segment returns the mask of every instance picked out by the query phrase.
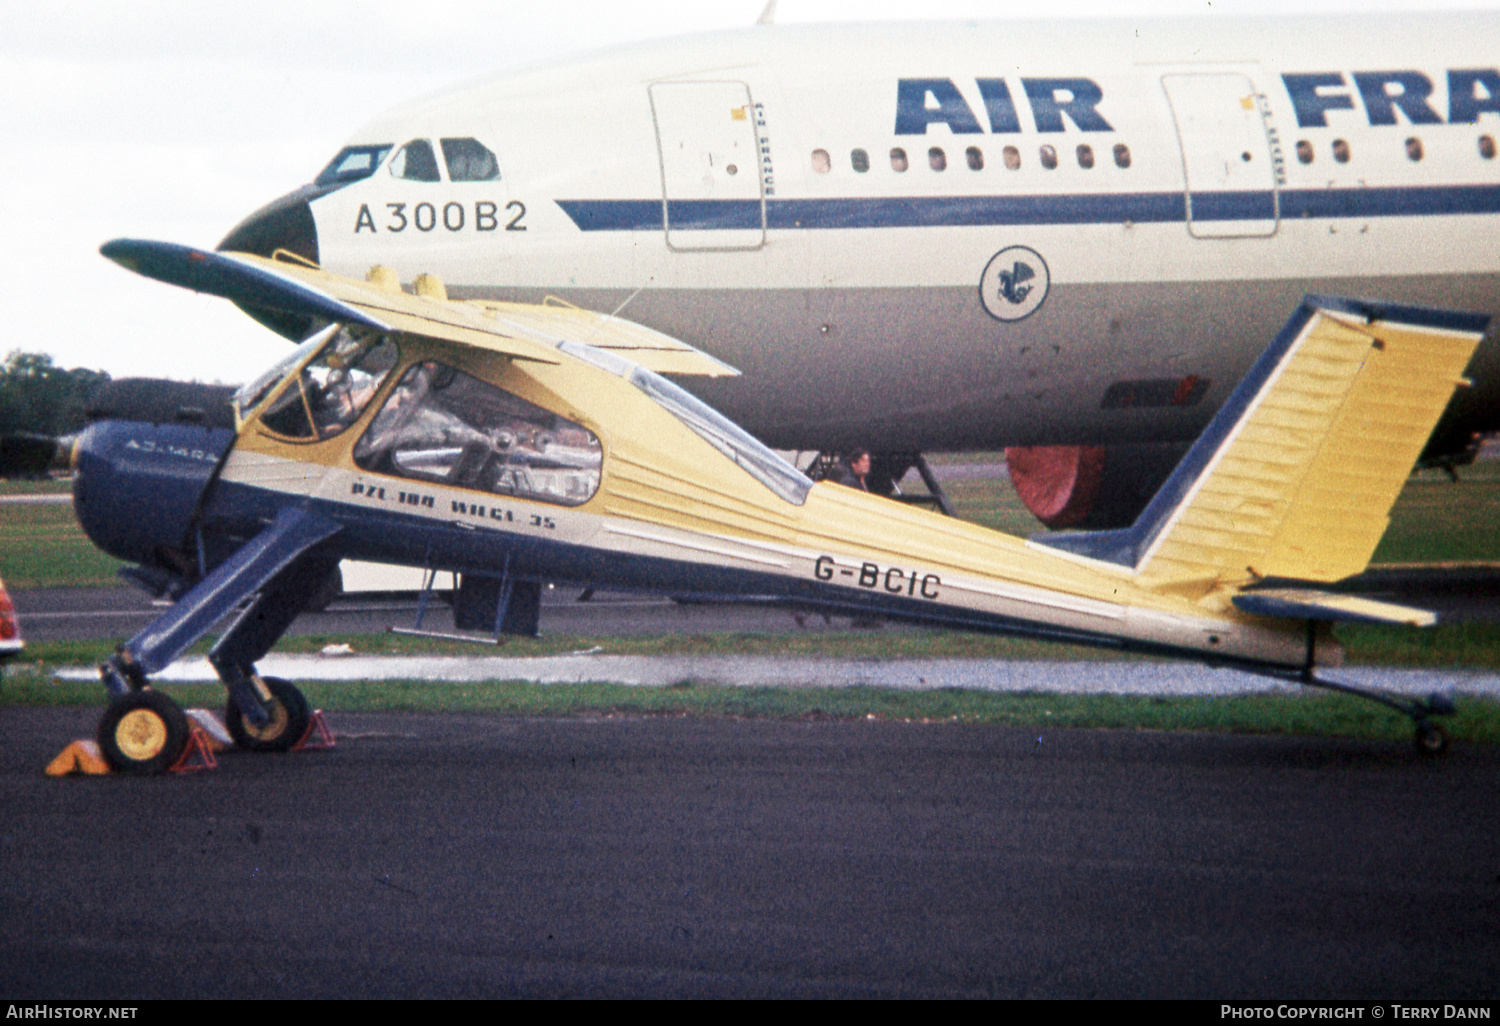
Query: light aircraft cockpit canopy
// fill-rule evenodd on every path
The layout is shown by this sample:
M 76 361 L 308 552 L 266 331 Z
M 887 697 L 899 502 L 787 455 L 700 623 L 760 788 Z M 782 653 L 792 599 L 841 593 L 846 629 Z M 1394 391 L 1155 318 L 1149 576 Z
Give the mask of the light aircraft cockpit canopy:
M 288 384 L 272 397 L 260 415 L 261 425 L 287 438 L 303 440 L 332 438 L 357 420 L 397 362 L 399 349 L 387 334 L 335 324 L 314 335 L 258 379 L 236 392 L 232 399 L 241 422 L 270 395 L 279 381 L 288 380 Z

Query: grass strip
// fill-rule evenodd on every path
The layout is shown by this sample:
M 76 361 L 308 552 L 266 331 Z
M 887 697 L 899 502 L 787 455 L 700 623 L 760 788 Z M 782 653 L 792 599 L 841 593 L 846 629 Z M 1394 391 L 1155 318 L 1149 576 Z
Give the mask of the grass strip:
M 510 639 L 498 648 L 393 634 L 314 634 L 283 637 L 274 648 L 281 653 L 311 654 L 331 645 L 346 644 L 360 655 L 543 657 L 597 649 L 601 655 L 696 656 L 726 655 L 864 660 L 939 659 L 981 659 L 1015 661 L 1134 660 L 1145 657 L 1111 650 L 965 632 L 895 629 L 863 631 L 812 631 L 786 634 L 726 633 L 629 637 L 554 636 Z M 1336 633 L 1346 646 L 1348 664 L 1436 669 L 1500 669 L 1500 623 L 1449 623 L 1426 629 L 1350 624 L 1339 626 Z M 108 656 L 118 638 L 60 642 L 29 642 L 22 658 L 44 673 L 57 666 L 96 664 Z M 189 654 L 205 655 L 217 638 L 208 636 L 193 647 Z
M 449 684 L 420 681 L 313 682 L 299 685 L 314 706 L 332 712 L 477 713 L 531 717 L 567 717 L 616 715 L 974 724 L 1020 727 L 1158 730 L 1297 735 L 1407 741 L 1413 732 L 1408 720 L 1366 701 L 1321 692 L 1262 694 L 1215 697 L 1184 696 L 1065 695 L 1040 692 L 995 693 L 954 689 L 911 691 L 868 687 L 829 688 L 731 687 L 687 680 L 664 687 L 637 687 L 610 683 L 558 684 L 506 681 Z M 0 683 L 0 706 L 104 705 L 104 690 L 96 682 L 57 682 L 26 667 L 13 670 Z M 1500 701 L 1461 697 L 1458 714 L 1442 721 L 1457 742 L 1500 744 Z M 173 684 L 161 689 L 185 706 L 223 706 L 224 690 L 213 684 Z

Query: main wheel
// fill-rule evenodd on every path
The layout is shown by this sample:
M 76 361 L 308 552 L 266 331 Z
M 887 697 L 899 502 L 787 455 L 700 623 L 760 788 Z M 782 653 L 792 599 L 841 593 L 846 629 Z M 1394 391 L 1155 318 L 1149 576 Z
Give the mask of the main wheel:
M 130 693 L 111 702 L 98 725 L 97 740 L 106 761 L 118 772 L 142 775 L 164 773 L 180 758 L 189 740 L 190 734 L 188 719 L 180 707 L 170 698 L 153 690 L 147 689 Z
M 311 712 L 305 697 L 295 686 L 280 678 L 266 677 L 262 681 L 271 695 L 271 719 L 263 726 L 256 726 L 247 720 L 233 699 L 228 702 L 225 713 L 226 727 L 238 746 L 249 751 L 262 752 L 287 751 L 300 741 L 307 732 L 311 719 Z
M 1425 720 L 1419 720 L 1416 725 L 1416 731 L 1414 739 L 1415 747 L 1419 754 L 1430 756 L 1442 754 L 1446 751 L 1449 745 L 1449 736 L 1446 730 L 1441 725 Z

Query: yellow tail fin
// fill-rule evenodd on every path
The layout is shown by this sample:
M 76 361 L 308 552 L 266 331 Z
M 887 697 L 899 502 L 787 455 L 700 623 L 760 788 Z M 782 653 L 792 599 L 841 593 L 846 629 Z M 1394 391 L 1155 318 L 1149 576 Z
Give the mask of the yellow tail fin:
M 1332 582 L 1362 571 L 1387 527 L 1390 509 L 1453 393 L 1488 321 L 1484 316 L 1404 307 L 1385 307 L 1326 297 L 1308 298 L 1227 402 L 1138 521 L 1129 531 L 1059 538 L 1060 547 L 1135 566 L 1147 585 L 1199 594 L 1267 576 Z

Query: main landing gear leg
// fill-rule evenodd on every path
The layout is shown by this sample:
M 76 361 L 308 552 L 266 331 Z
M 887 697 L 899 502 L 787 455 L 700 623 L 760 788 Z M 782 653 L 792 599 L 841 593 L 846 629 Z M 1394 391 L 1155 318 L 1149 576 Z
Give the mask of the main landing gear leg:
M 283 679 L 259 676 L 253 664 L 265 655 L 295 619 L 307 597 L 337 568 L 337 560 L 308 557 L 298 560 L 277 576 L 237 618 L 208 656 L 229 693 L 225 716 L 227 730 L 242 749 L 259 752 L 287 751 L 307 734 L 312 712 L 306 699 L 296 687 Z
M 168 611 L 119 648 L 99 669 L 112 701 L 98 727 L 99 746 L 114 769 L 132 773 L 160 773 L 175 763 L 187 744 L 189 733 L 186 716 L 174 701 L 149 688 L 148 676 L 163 669 L 247 598 L 256 595 L 209 655 L 230 694 L 231 732 L 242 726 L 241 746 L 256 750 L 283 750 L 296 744 L 308 729 L 307 701 L 289 683 L 257 678 L 253 663 L 267 652 L 301 610 L 306 599 L 332 571 L 337 559 L 320 545 L 337 534 L 340 525 L 303 509 L 284 508 L 275 521 L 194 586 Z

